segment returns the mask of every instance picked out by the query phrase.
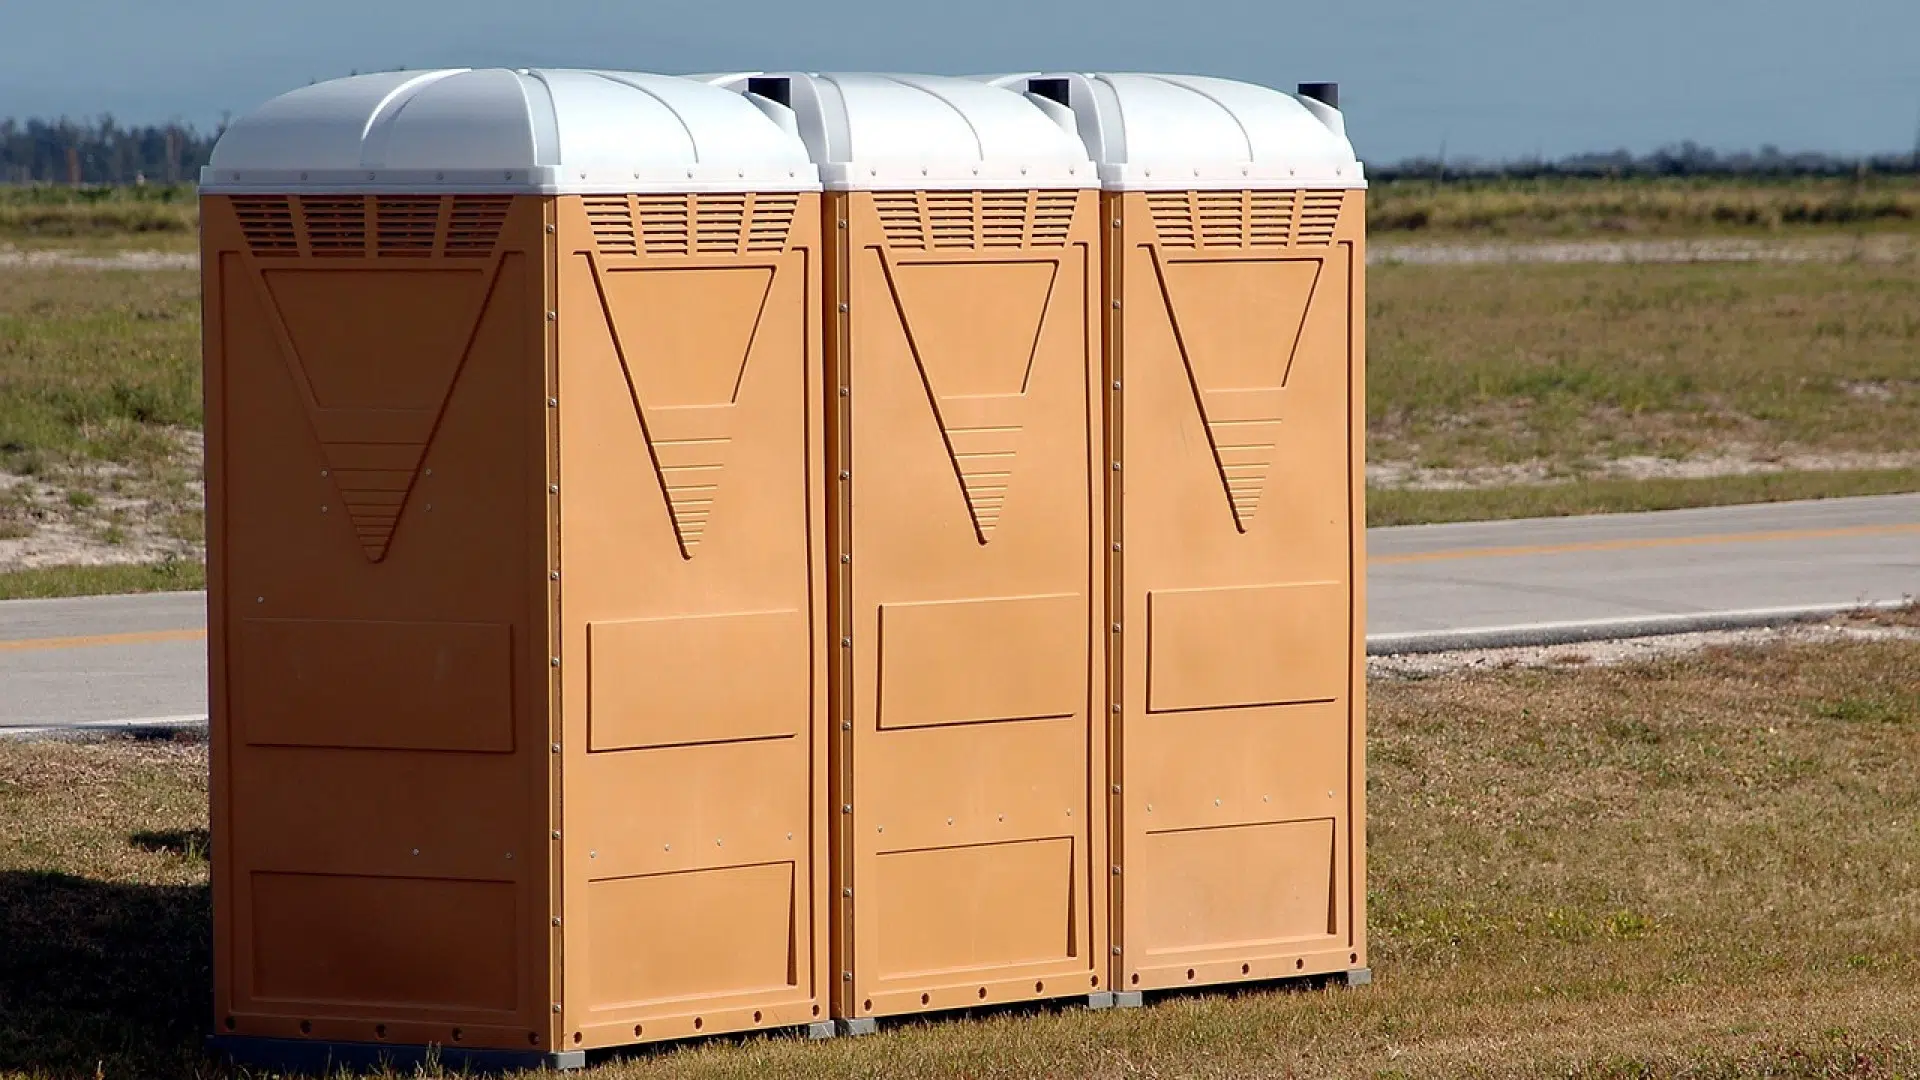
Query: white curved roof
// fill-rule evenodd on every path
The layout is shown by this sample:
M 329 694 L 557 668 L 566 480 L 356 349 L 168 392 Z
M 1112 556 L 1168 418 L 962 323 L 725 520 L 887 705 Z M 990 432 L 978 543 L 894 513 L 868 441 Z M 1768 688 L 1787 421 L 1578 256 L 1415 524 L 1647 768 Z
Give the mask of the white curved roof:
M 990 81 L 1010 89 L 1056 93 L 1063 85 L 1081 137 L 1098 166 L 1103 187 L 1116 190 L 1174 190 L 1267 187 L 1364 188 L 1364 172 L 1347 137 L 1341 111 L 1319 101 L 1252 84 L 1211 77 L 1123 73 L 1006 75 Z
M 843 190 L 1014 189 L 1098 186 L 1097 173 L 1084 145 L 1074 134 L 1074 117 L 1062 106 L 973 79 L 941 76 L 859 73 L 766 73 L 706 76 L 717 85 L 740 91 L 772 112 L 788 105 L 826 188 Z
M 740 96 L 698 80 L 636 73 L 574 70 L 453 69 L 363 75 L 319 83 L 279 96 L 228 126 L 202 173 L 202 189 L 211 192 L 339 190 L 372 191 L 503 191 L 537 193 L 722 190 L 818 190 L 818 175 L 798 135 Z

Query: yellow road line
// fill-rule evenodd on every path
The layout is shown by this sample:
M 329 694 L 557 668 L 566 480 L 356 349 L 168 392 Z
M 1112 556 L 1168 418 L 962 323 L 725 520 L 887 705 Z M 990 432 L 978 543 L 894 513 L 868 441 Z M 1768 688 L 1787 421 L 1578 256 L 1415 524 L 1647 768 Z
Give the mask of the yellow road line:
M 1553 555 L 1589 552 L 1619 551 L 1682 547 L 1864 537 L 1920 533 L 1920 523 L 1799 530 L 1792 530 L 1628 539 L 1544 545 L 1455 549 L 1397 555 L 1369 557 L 1368 565 L 1395 565 L 1473 559 Z
M 50 638 L 13 640 L 0 640 L 0 653 L 10 652 L 55 650 L 105 646 L 138 645 L 200 640 L 206 637 L 205 629 L 175 629 L 167 630 Z

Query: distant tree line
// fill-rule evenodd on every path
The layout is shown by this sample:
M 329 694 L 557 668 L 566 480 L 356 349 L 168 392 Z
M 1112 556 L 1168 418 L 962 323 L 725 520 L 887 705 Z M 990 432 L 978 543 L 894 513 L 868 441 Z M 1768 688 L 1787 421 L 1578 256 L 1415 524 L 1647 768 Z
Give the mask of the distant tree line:
M 1721 152 L 1689 142 L 1637 155 L 1625 150 L 1576 154 L 1556 159 L 1534 158 L 1496 161 L 1435 155 L 1367 166 L 1370 177 L 1378 180 L 1423 179 L 1440 180 L 1641 177 L 1722 177 L 1767 178 L 1920 175 L 1920 143 L 1913 153 L 1852 157 L 1820 153 L 1788 152 L 1766 145 L 1755 151 Z M 0 118 L 0 183 L 115 185 L 193 182 L 223 128 L 206 131 L 184 124 L 122 126 L 109 115 L 93 121 Z
M 1532 158 L 1496 162 L 1470 158 L 1416 157 L 1385 165 L 1368 164 L 1368 176 L 1383 181 L 1411 179 L 1462 180 L 1572 178 L 1789 178 L 1867 176 L 1909 176 L 1920 174 L 1920 141 L 1912 153 L 1856 157 L 1810 152 L 1786 152 L 1768 144 L 1757 151 L 1721 152 L 1689 142 L 1638 155 L 1625 150 L 1581 153 L 1556 159 Z
M 0 118 L 0 182 L 15 184 L 61 184 L 124 185 L 140 183 L 167 184 L 196 181 L 200 168 L 207 162 L 220 130 L 205 132 L 186 124 L 123 126 L 107 115 L 92 121 Z

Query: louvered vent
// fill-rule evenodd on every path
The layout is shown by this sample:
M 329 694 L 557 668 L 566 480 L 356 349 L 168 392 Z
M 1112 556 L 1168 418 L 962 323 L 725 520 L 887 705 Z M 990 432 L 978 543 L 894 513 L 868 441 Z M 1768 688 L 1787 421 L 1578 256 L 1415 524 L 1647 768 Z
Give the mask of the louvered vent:
M 449 257 L 485 257 L 491 255 L 502 231 L 511 203 L 511 196 L 454 196 L 443 252 Z
M 310 254 L 322 257 L 358 257 L 366 254 L 366 198 L 362 196 L 330 196 L 324 197 L 302 196 L 299 200 Z
M 931 250 L 1061 247 L 1066 245 L 1078 199 L 1074 191 L 1040 192 L 908 192 L 876 194 L 876 208 L 890 249 Z
M 249 247 L 255 255 L 266 257 L 296 257 L 300 252 L 291 209 L 285 197 L 269 196 L 265 197 L 236 197 L 232 204 Z
M 1148 203 L 1160 244 L 1172 248 L 1233 248 L 1279 246 L 1323 246 L 1332 243 L 1345 197 L 1342 191 L 1241 191 L 1231 192 L 1149 193 Z
M 377 251 L 380 256 L 431 257 L 435 248 L 441 210 L 441 199 L 437 197 L 383 197 L 376 199 Z
M 603 255 L 650 256 L 728 255 L 779 252 L 788 245 L 800 197 L 792 194 L 694 194 L 690 195 L 587 196 L 583 200 L 598 249 Z
M 373 199 L 375 256 L 386 258 L 489 257 L 495 249 L 511 204 L 510 196 L 382 196 Z M 305 252 L 322 257 L 367 257 L 367 196 L 300 196 L 297 201 L 299 215 L 296 220 L 293 201 L 284 196 L 236 196 L 232 203 L 249 247 L 257 257 L 295 257 Z
M 638 255 L 631 200 L 627 195 L 592 195 L 583 197 L 583 203 L 598 249 L 603 255 Z
M 1304 203 L 1299 216 L 1296 243 L 1304 245 L 1322 245 L 1331 243 L 1344 202 L 1344 193 L 1339 191 L 1310 191 L 1304 193 Z

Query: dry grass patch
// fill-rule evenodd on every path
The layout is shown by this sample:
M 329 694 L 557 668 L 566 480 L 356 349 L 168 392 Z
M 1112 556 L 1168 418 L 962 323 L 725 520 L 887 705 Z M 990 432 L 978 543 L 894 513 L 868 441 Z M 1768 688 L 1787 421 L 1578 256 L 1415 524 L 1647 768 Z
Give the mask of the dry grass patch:
M 818 1044 L 768 1037 L 658 1051 L 599 1065 L 592 1075 L 640 1080 L 813 1077 L 1653 1076 L 1788 1077 L 1915 1074 L 1920 1056 L 1912 1021 L 1920 1006 L 1920 679 L 1920 640 L 1719 648 L 1647 663 L 1507 670 L 1376 683 L 1371 712 L 1370 840 L 1373 988 L 1253 992 L 1170 998 L 1141 1011 L 1045 1010 L 901 1025 L 872 1038 Z M 114 743 L 0 747 L 0 915 L 30 946 L 0 953 L 0 1071 L 50 1076 L 205 1074 L 195 1048 L 209 1018 L 206 951 L 204 758 L 198 747 Z
M 1786 455 L 1911 454 L 1920 420 L 1920 264 L 1755 264 L 1713 265 L 1381 266 L 1369 278 L 1369 458 L 1436 469 L 1521 464 L 1563 478 L 1580 478 L 1626 456 L 1677 458 L 1745 456 L 1759 463 Z

